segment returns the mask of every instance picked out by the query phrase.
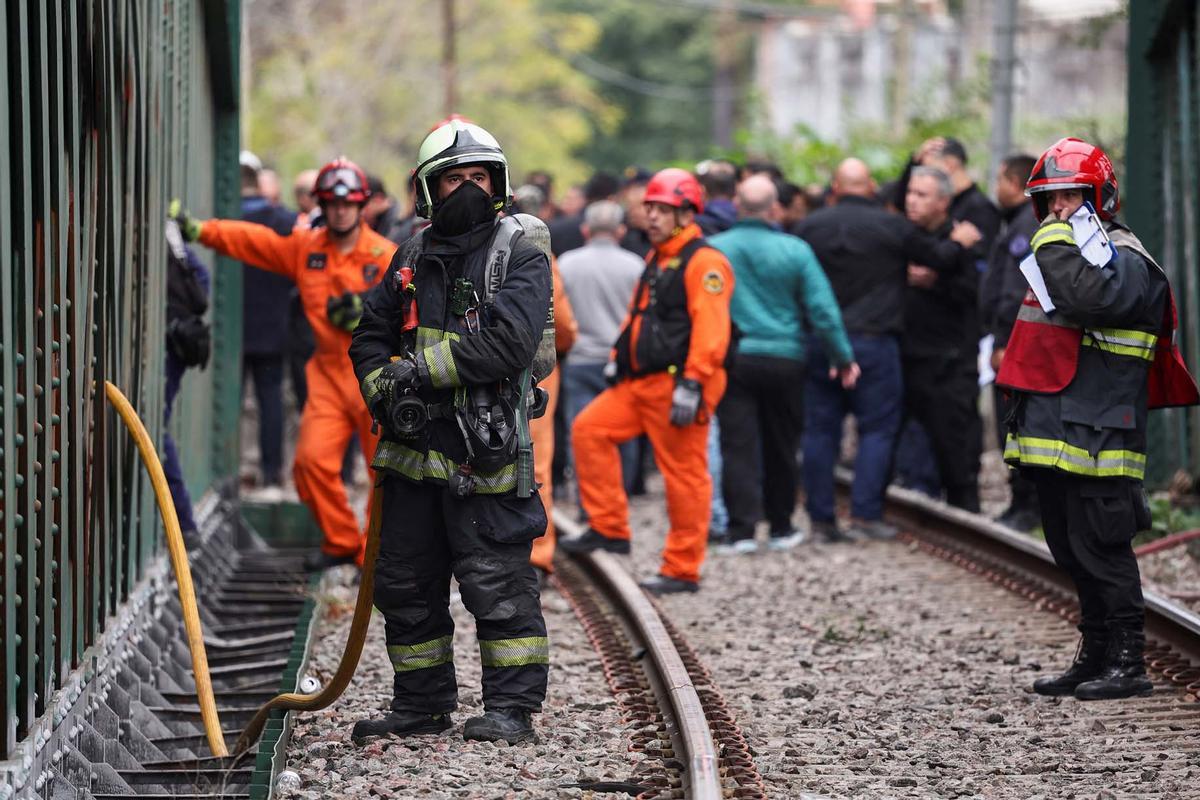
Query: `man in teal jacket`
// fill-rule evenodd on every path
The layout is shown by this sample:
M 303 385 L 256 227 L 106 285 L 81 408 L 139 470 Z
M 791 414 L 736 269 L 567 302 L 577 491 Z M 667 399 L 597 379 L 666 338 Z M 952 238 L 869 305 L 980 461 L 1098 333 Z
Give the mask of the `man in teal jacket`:
M 764 515 L 770 524 L 770 548 L 780 550 L 792 548 L 806 537 L 792 526 L 798 480 L 796 453 L 802 420 L 802 388 L 805 380 L 804 321 L 823 342 L 834 376 L 848 389 L 853 388 L 859 373 L 834 293 L 811 248 L 802 240 L 778 230 L 773 222 L 777 209 L 777 190 L 771 178 L 758 174 L 740 184 L 737 195 L 738 222 L 730 229 L 708 240 L 730 260 L 737 280 L 730 311 L 740 335 L 726 393 L 718 408 L 723 465 L 722 488 L 730 519 L 725 542 L 717 545 L 718 552 L 746 553 L 755 551 L 754 527 Z

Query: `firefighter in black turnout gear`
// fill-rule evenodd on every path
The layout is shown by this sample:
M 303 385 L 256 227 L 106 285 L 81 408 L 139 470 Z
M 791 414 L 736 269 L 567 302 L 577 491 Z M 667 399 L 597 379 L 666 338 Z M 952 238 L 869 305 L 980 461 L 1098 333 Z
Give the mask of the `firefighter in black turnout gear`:
M 528 419 L 537 414 L 535 381 L 553 368 L 552 287 L 546 227 L 533 217 L 501 215 L 511 196 L 504 152 L 487 130 L 455 117 L 433 129 L 420 148 L 416 177 L 419 213 L 433 223 L 399 249 L 382 282 L 366 296 L 362 320 L 354 333 L 350 353 L 367 404 L 383 430 L 373 467 L 381 473 L 382 526 L 373 603 L 385 616 L 387 649 L 395 671 L 392 710 L 385 718 L 356 723 L 352 736 L 356 742 L 373 735 L 431 733 L 449 728 L 457 699 L 449 594 L 451 574 L 458 580 L 464 605 L 477 619 L 485 713 L 465 722 L 465 739 L 520 741 L 534 738 L 530 714 L 539 711 L 546 692 L 549 650 L 535 572 L 529 563 L 532 540 L 545 532 L 547 518 L 533 482 Z
M 1082 639 L 1075 661 L 1064 674 L 1035 681 L 1033 689 L 1042 695 L 1071 695 L 1083 700 L 1130 697 L 1153 691 L 1144 666 L 1144 603 L 1137 560 L 1130 544 L 1136 532 L 1150 528 L 1151 518 L 1143 487 L 1148 408 L 1195 404 L 1200 397 L 1173 342 L 1175 308 L 1167 278 L 1133 233 L 1113 218 L 1120 205 L 1112 164 L 1100 148 L 1076 139 L 1063 139 L 1042 154 L 1026 185 L 1042 224 L 1031 238 L 1031 248 L 1045 283 L 1050 303 L 1040 303 L 1031 290 L 1022 303 L 1001 363 L 996 383 L 1012 393 L 1004 457 L 1036 484 L 1046 542 L 1056 562 L 1072 577 L 1079 597 Z M 1078 241 L 1071 218 L 1079 210 L 1098 218 L 1107 240 L 1091 233 L 1086 241 Z M 1089 241 L 1100 241 L 1102 253 L 1088 258 L 1080 248 Z

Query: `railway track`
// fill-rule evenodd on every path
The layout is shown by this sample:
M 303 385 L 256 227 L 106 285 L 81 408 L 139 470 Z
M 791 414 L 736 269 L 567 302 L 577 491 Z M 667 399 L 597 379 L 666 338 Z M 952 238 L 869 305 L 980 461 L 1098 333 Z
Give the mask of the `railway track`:
M 907 540 L 917 542 L 922 550 L 955 563 L 1003 586 L 1033 602 L 1036 607 L 1058 614 L 1074 625 L 1079 620 L 1074 587 L 1069 577 L 1057 567 L 1043 543 L 979 516 L 946 506 L 914 491 L 893 487 L 889 491 L 885 516 L 903 531 Z M 1152 591 L 1146 591 L 1147 666 L 1167 683 L 1180 689 L 1193 701 L 1200 699 L 1200 615 L 1177 603 Z
M 574 556 L 554 576 L 559 590 L 568 598 L 601 659 L 605 675 L 627 721 L 642 723 L 632 737 L 631 748 L 648 756 L 634 790 L 640 789 L 639 798 L 691 798 L 695 800 L 765 797 L 765 790 L 741 733 L 707 670 L 679 632 L 665 619 L 657 605 L 641 590 L 624 566 L 611 554 L 600 552 Z M 569 517 L 557 512 L 554 521 L 561 534 L 576 535 L 582 531 Z

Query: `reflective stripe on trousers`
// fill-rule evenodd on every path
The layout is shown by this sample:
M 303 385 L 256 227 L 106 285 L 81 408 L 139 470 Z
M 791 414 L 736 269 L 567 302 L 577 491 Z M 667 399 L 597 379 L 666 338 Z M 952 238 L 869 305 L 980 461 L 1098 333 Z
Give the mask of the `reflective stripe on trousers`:
M 1069 473 L 1094 477 L 1126 477 L 1138 480 L 1144 480 L 1146 458 L 1145 454 L 1129 450 L 1101 450 L 1094 459 L 1087 450 L 1059 440 L 1015 435 L 1010 433 L 1006 441 L 1004 453 L 1005 461 L 1023 465 L 1056 468 Z
M 484 667 L 512 667 L 536 664 L 549 664 L 549 647 L 548 636 L 532 636 L 519 638 L 479 641 L 481 662 Z
M 453 662 L 453 643 L 452 636 L 444 636 L 432 640 L 411 645 L 388 645 L 387 650 L 395 672 L 404 672 L 429 668 Z

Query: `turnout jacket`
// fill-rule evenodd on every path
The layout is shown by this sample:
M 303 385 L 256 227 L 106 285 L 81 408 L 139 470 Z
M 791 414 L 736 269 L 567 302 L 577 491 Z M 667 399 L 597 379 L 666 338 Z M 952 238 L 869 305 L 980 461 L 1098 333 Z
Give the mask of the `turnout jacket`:
M 362 318 L 354 333 L 349 352 L 363 396 L 369 406 L 375 395 L 374 379 L 393 356 L 414 354 L 421 382 L 417 396 L 433 409 L 429 423 L 417 438 L 399 441 L 385 431 L 373 461 L 374 468 L 388 470 L 413 481 L 444 484 L 468 457 L 463 437 L 451 410 L 467 386 L 508 380 L 515 384 L 521 373 L 532 365 L 550 309 L 552 286 L 551 270 L 546 255 L 524 237 L 518 240 L 510 256 L 505 279 L 486 310 L 478 300 L 479 329 L 472 333 L 466 317 L 453 316 L 450 305 L 451 292 L 457 278 L 470 280 L 479 299 L 484 299 L 485 265 L 491 238 L 473 242 L 468 235 L 445 240 L 434 237 L 430 228 L 421 239 L 415 239 L 396 253 L 382 281 L 365 298 Z M 516 490 L 516 460 L 495 472 L 473 471 L 477 494 L 508 494 Z M 410 297 L 416 305 L 416 330 L 402 331 Z M 400 268 L 412 267 L 411 289 L 406 290 Z
M 1008 464 L 1048 468 L 1074 475 L 1142 480 L 1145 474 L 1147 406 L 1197 403 L 1197 391 L 1173 344 L 1174 307 L 1167 278 L 1133 234 L 1116 222 L 1104 223 L 1118 253 L 1103 269 L 1086 262 L 1073 238 L 1071 224 L 1048 218 L 1033 236 L 1032 247 L 1056 310 L 1047 316 L 1030 290 L 1020 308 L 996 383 L 1017 393 L 1010 416 L 1004 454 Z

